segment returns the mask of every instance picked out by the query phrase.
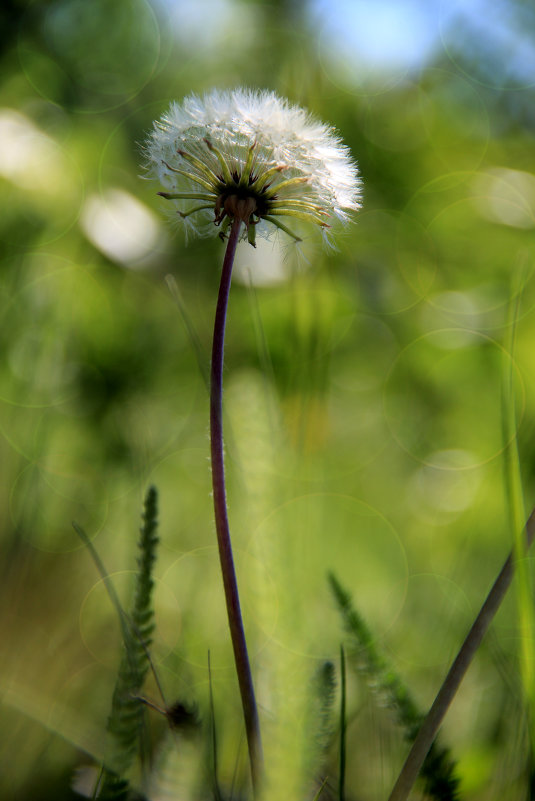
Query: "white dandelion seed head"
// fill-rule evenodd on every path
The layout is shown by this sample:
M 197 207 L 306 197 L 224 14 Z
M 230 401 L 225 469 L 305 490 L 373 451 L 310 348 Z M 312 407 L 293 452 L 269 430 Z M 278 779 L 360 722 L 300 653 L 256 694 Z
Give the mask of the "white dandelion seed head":
M 253 245 L 255 233 L 265 236 L 278 228 L 300 240 L 287 226 L 297 222 L 314 223 L 328 239 L 336 222 L 348 223 L 351 213 L 359 210 L 361 189 L 356 163 L 334 129 L 317 120 L 306 111 L 271 92 L 238 89 L 231 91 L 214 90 L 202 97 L 190 95 L 180 103 L 173 103 L 161 119 L 155 122 L 153 131 L 144 147 L 149 178 L 156 179 L 164 190 L 160 194 L 173 202 L 188 234 L 195 233 L 201 235 L 214 232 L 222 234 L 237 215 L 243 221 Z

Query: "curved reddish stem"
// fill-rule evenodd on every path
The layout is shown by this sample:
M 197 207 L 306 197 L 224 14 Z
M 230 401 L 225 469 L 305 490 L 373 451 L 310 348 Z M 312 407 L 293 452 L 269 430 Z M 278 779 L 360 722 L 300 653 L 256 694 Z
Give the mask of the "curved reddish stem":
M 216 529 L 227 611 L 236 669 L 241 696 L 249 754 L 253 787 L 256 794 L 262 770 L 263 759 L 258 714 L 241 612 L 237 582 L 232 551 L 226 501 L 223 443 L 222 408 L 222 381 L 226 316 L 233 264 L 242 221 L 236 216 L 232 223 L 224 259 L 216 310 L 213 337 L 210 394 L 210 422 L 212 479 Z

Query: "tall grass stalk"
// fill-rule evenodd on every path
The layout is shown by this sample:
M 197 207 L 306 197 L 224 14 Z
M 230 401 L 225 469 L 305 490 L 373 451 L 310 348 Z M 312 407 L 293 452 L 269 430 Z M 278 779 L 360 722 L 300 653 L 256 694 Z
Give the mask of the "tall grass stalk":
M 519 652 L 520 672 L 524 694 L 528 702 L 529 717 L 531 722 L 535 720 L 535 627 L 535 621 L 532 601 L 533 593 L 527 557 L 527 544 L 523 534 L 523 522 L 526 516 L 517 435 L 517 422 L 514 387 L 514 357 L 516 337 L 516 324 L 521 293 L 516 292 L 516 302 L 510 304 L 508 327 L 510 334 L 506 349 L 509 356 L 504 371 L 502 401 L 502 426 L 504 445 L 504 480 L 509 526 L 512 536 L 516 575 L 515 583 L 517 612 L 520 634 Z M 531 747 L 535 754 L 535 734 L 531 733 Z
M 502 568 L 463 643 L 421 727 L 390 795 L 388 801 L 406 801 L 420 771 L 426 756 L 435 738 L 450 705 L 474 656 L 512 581 L 516 561 L 516 549 L 513 549 Z M 535 535 L 535 510 L 534 508 L 525 526 L 525 548 L 529 549 Z

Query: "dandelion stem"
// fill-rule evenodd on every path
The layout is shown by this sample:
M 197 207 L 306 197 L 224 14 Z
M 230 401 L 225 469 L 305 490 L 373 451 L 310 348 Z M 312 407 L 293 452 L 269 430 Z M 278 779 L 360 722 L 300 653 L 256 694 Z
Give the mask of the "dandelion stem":
M 446 713 L 477 650 L 512 581 L 514 569 L 515 550 L 513 550 L 504 564 L 459 651 L 420 729 L 389 798 L 389 801 L 406 801 Z M 534 508 L 525 526 L 526 536 L 526 550 L 532 544 L 535 534 L 535 510 Z
M 226 604 L 236 669 L 240 690 L 245 724 L 252 778 L 255 795 L 259 784 L 263 761 L 258 714 L 241 612 L 237 582 L 232 551 L 226 502 L 223 444 L 222 411 L 222 380 L 226 316 L 233 264 L 242 221 L 236 216 L 232 223 L 224 259 L 216 310 L 213 339 L 211 370 L 210 412 L 212 480 L 216 528 Z

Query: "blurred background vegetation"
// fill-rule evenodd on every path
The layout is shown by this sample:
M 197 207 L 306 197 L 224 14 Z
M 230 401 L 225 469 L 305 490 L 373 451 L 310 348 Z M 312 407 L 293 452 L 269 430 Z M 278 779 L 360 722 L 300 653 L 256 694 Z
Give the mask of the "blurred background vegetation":
M 0 285 L 2 352 L 0 367 L 0 601 L 1 799 L 71 799 L 74 769 L 99 756 L 120 648 L 117 621 L 94 566 L 70 524 L 74 519 L 89 532 L 122 597 L 128 598 L 142 498 L 149 483 L 160 489 L 161 550 L 157 566 L 155 662 L 168 696 L 208 707 L 207 652 L 210 648 L 223 777 L 230 777 L 244 746 L 214 539 L 208 458 L 206 372 L 223 244 L 216 238 L 188 242 L 142 174 L 140 145 L 169 102 L 192 92 L 240 86 L 275 90 L 336 126 L 358 162 L 365 186 L 364 208 L 330 253 L 311 235 L 300 251 L 284 240 L 241 248 L 229 310 L 225 395 L 230 514 L 244 609 L 270 758 L 282 767 L 294 759 L 302 723 L 300 689 L 323 659 L 336 659 L 343 632 L 325 577 L 332 569 L 347 588 L 385 651 L 425 710 L 512 544 L 520 484 L 529 509 L 535 496 L 535 279 L 532 260 L 535 219 L 535 12 L 530 2 L 362 2 L 206 0 L 60 0 L 7 3 L 0 10 Z M 531 633 L 522 629 L 513 587 L 443 726 L 443 737 L 459 764 L 462 798 L 522 800 L 529 797 L 530 756 L 525 685 L 519 665 L 520 646 Z M 348 797 L 365 801 L 386 798 L 407 750 L 399 730 L 353 674 L 349 684 Z M 169 290 L 168 273 L 177 281 L 178 297 Z

